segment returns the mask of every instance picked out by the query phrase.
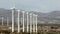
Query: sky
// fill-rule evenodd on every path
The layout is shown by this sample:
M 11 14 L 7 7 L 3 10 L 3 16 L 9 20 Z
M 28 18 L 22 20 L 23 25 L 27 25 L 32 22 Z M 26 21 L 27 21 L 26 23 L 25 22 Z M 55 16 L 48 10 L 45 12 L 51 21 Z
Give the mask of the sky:
M 14 6 L 17 8 L 28 11 L 34 11 L 47 13 L 46 12 L 56 11 L 60 11 L 60 0 L 0 0 L 0 8 L 10 9 L 11 8 Z

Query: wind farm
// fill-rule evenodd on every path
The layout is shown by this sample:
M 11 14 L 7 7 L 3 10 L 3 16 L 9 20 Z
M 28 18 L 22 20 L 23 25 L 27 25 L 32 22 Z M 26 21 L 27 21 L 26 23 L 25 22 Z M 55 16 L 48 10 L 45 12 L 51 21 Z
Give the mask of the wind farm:
M 17 9 L 15 7 L 11 8 L 11 11 L 12 13 L 11 13 L 12 18 L 11 19 L 13 19 L 11 20 L 11 24 L 9 23 L 9 17 L 8 16 L 6 17 L 6 25 L 4 25 L 4 17 L 2 17 L 1 22 L 2 23 L 0 28 L 3 28 L 0 30 L 5 31 L 5 30 L 12 33 L 15 33 L 15 32 L 20 33 L 23 32 L 23 33 L 26 32 L 26 33 L 31 33 L 34 32 L 35 33 L 36 32 L 37 33 L 37 15 L 34 14 L 33 13 L 29 13 L 29 12 L 21 11 L 21 10 Z M 17 23 L 17 25 L 15 24 L 15 12 L 17 13 L 17 22 L 16 23 Z M 20 13 L 22 13 L 22 17 L 20 17 Z M 22 25 L 21 25 L 21 18 L 22 18 Z M 26 19 L 26 24 L 25 24 L 25 19 Z M 25 18 L 25 17 L 27 17 Z M 26 15 L 26 16 L 25 16 Z M 2 32 L 1 33 L 2 33 Z M 10 34 L 10 33 L 9 33 Z
M 58 0 L 0 0 L 0 34 L 60 34 L 60 1 Z

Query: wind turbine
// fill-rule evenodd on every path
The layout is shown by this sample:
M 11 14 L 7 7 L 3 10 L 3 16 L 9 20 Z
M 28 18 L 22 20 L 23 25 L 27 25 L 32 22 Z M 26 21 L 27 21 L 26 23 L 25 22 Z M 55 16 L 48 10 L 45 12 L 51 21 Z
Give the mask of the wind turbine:
M 35 14 L 33 14 L 33 32 L 35 32 Z
M 23 33 L 24 31 L 24 27 L 25 29 L 24 24 L 24 13 L 26 12 L 22 11 L 23 15 Z
M 28 16 L 28 12 L 26 13 L 27 15 L 27 33 L 29 31 L 28 28 L 29 27 L 28 23 L 29 21 Z
M 11 8 L 12 10 L 12 32 L 14 32 L 14 12 L 15 6 Z
M 20 18 L 19 14 L 20 16 L 20 10 L 16 10 L 18 11 L 18 33 L 20 32 L 20 19 L 19 18 Z
M 32 13 L 30 13 L 30 34 L 32 31 Z
M 2 17 L 2 27 L 3 25 L 4 17 Z
M 36 19 L 36 34 L 37 32 L 37 15 L 35 15 Z
M 9 24 L 9 18 L 7 16 L 7 27 Z

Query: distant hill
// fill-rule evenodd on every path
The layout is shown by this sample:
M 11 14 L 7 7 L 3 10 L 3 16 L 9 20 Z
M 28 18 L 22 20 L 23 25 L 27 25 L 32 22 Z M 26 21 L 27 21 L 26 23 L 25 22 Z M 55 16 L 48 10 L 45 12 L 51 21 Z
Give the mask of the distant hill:
M 41 24 L 60 24 L 60 11 L 53 11 L 48 13 L 44 13 L 31 11 L 28 13 L 33 13 L 38 15 L 38 23 Z M 1 8 L 0 9 L 0 23 L 1 21 L 1 17 L 3 16 L 4 17 L 4 21 L 6 21 L 6 17 L 9 17 L 10 22 L 11 21 L 12 13 L 12 11 L 7 9 Z M 15 22 L 17 19 L 16 20 L 17 17 L 17 11 L 15 9 Z M 20 14 L 20 18 L 22 18 L 22 11 L 24 10 L 21 10 Z M 26 12 L 28 11 L 25 11 L 25 24 L 26 22 Z

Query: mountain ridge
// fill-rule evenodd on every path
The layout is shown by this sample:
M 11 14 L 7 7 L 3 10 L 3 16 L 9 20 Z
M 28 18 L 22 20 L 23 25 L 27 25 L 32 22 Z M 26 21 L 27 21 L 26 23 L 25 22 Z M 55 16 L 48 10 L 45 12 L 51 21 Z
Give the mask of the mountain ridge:
M 53 24 L 60 24 L 60 11 L 52 11 L 48 13 L 37 12 L 31 11 L 30 10 L 29 14 L 32 13 L 38 15 L 38 23 L 46 24 L 44 23 L 49 24 L 51 21 Z M 12 15 L 12 11 L 7 9 L 1 8 L 0 9 L 0 18 L 2 17 L 6 17 L 4 18 L 9 17 L 10 19 L 11 20 Z M 15 15 L 17 19 L 17 12 L 15 12 Z M 26 14 L 25 14 L 25 18 L 26 18 Z M 24 12 L 26 13 L 27 11 Z M 21 13 L 21 15 L 20 18 L 22 15 Z M 21 12 L 22 14 L 22 11 Z M 1 20 L 2 19 L 0 19 L 0 20 Z M 54 22 L 55 22 L 56 23 L 54 23 Z

